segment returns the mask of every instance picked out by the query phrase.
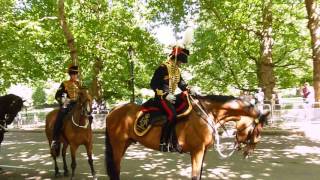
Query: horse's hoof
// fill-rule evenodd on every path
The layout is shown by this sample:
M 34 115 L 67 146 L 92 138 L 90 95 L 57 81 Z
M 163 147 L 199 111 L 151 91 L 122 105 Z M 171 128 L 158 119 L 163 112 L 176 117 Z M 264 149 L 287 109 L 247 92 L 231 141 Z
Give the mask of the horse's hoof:
M 68 177 L 69 176 L 69 172 L 67 171 L 65 171 L 64 174 L 65 177 Z
M 60 172 L 56 172 L 55 175 L 55 177 L 57 177 L 61 176 L 61 173 Z
M 93 175 L 93 180 L 97 180 L 98 179 L 96 175 Z

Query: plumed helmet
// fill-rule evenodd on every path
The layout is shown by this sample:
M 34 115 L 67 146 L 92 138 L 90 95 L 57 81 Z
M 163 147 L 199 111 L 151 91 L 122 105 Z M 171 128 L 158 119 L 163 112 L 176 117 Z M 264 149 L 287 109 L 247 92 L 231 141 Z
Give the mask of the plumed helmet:
M 177 46 L 174 46 L 170 55 L 171 60 L 172 59 L 175 59 L 177 56 L 177 61 L 179 61 L 183 63 L 187 63 L 188 61 L 188 57 L 190 54 L 189 50 L 188 49 Z
M 78 74 L 79 70 L 78 71 L 78 66 L 71 64 L 68 66 L 68 73 L 69 75 L 74 74 Z

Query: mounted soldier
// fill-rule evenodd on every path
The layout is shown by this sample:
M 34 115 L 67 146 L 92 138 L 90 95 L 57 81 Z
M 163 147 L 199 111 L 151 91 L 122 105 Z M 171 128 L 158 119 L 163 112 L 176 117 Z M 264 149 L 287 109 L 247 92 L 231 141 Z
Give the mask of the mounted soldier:
M 59 88 L 56 93 L 55 98 L 58 102 L 60 106 L 56 120 L 53 130 L 53 140 L 51 145 L 51 149 L 57 149 L 59 138 L 60 140 L 61 131 L 63 124 L 63 120 L 67 114 L 71 111 L 75 104 L 78 97 L 78 94 L 80 90 L 80 84 L 78 80 L 78 66 L 71 64 L 68 68 L 68 72 L 70 79 L 62 82 Z
M 193 94 L 195 92 L 193 89 L 188 87 L 187 83 L 184 80 L 181 75 L 180 67 L 182 63 L 187 63 L 190 53 L 188 49 L 177 46 L 174 46 L 168 60 L 159 66 L 155 71 L 150 84 L 151 88 L 154 90 L 155 94 L 154 102 L 156 106 L 160 108 L 167 118 L 166 122 L 162 128 L 162 134 L 160 142 L 160 151 L 171 151 L 170 149 L 174 148 L 174 149 L 178 148 L 176 143 L 171 144 L 170 137 L 171 139 L 174 132 L 172 131 L 176 123 L 177 114 L 175 106 L 176 101 L 179 96 L 175 96 L 175 92 L 178 87 L 184 95 L 187 95 L 186 91 L 191 90 Z

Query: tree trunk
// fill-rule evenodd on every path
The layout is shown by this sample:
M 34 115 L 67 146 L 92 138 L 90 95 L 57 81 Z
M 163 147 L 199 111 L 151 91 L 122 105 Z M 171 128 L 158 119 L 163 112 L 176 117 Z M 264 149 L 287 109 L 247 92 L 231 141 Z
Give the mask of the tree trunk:
M 312 52 L 313 64 L 313 85 L 315 93 L 315 101 L 318 102 L 320 101 L 320 39 L 319 41 L 320 35 L 320 31 L 319 20 L 320 22 L 319 14 L 317 14 L 317 4 L 316 0 L 305 0 L 306 10 L 307 8 L 308 20 L 308 27 L 310 31 L 311 37 Z
M 78 61 L 77 50 L 75 44 L 74 38 L 70 30 L 69 29 L 66 18 L 64 7 L 64 0 L 59 0 L 58 3 L 59 20 L 65 37 L 67 42 L 67 44 L 70 50 L 70 54 L 71 56 L 72 62 L 74 65 L 78 65 Z
M 91 89 L 91 93 L 93 98 L 97 100 L 98 103 L 101 103 L 102 101 L 101 92 L 101 88 L 100 83 L 98 77 L 103 68 L 101 59 L 96 57 L 95 62 L 93 69 L 93 79 Z
M 262 33 L 260 41 L 261 42 L 260 47 L 260 64 L 258 64 L 257 72 L 258 74 L 259 85 L 263 90 L 265 94 L 265 98 L 268 102 L 272 99 L 272 95 L 273 89 L 275 86 L 275 77 L 273 72 L 272 53 L 273 40 L 272 35 L 272 11 L 271 13 L 272 5 L 272 0 L 263 0 L 263 5 L 262 9 L 263 13 L 262 22 L 263 20 L 263 26 Z

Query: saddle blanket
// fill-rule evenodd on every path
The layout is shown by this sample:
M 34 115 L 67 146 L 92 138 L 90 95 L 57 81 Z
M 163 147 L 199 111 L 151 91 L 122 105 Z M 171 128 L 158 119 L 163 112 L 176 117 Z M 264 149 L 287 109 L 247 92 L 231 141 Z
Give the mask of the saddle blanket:
M 157 126 L 164 124 L 167 120 L 165 113 L 159 106 L 161 106 L 159 102 L 157 102 L 153 97 L 143 104 L 139 112 L 138 113 L 137 118 L 135 121 L 134 127 L 134 131 L 138 136 L 142 136 L 146 134 L 150 129 L 153 126 Z M 183 117 L 187 115 L 191 112 L 192 108 L 192 106 L 188 95 L 183 92 L 177 95 L 176 96 L 176 102 L 174 105 L 175 109 L 177 113 L 177 118 L 179 118 Z

